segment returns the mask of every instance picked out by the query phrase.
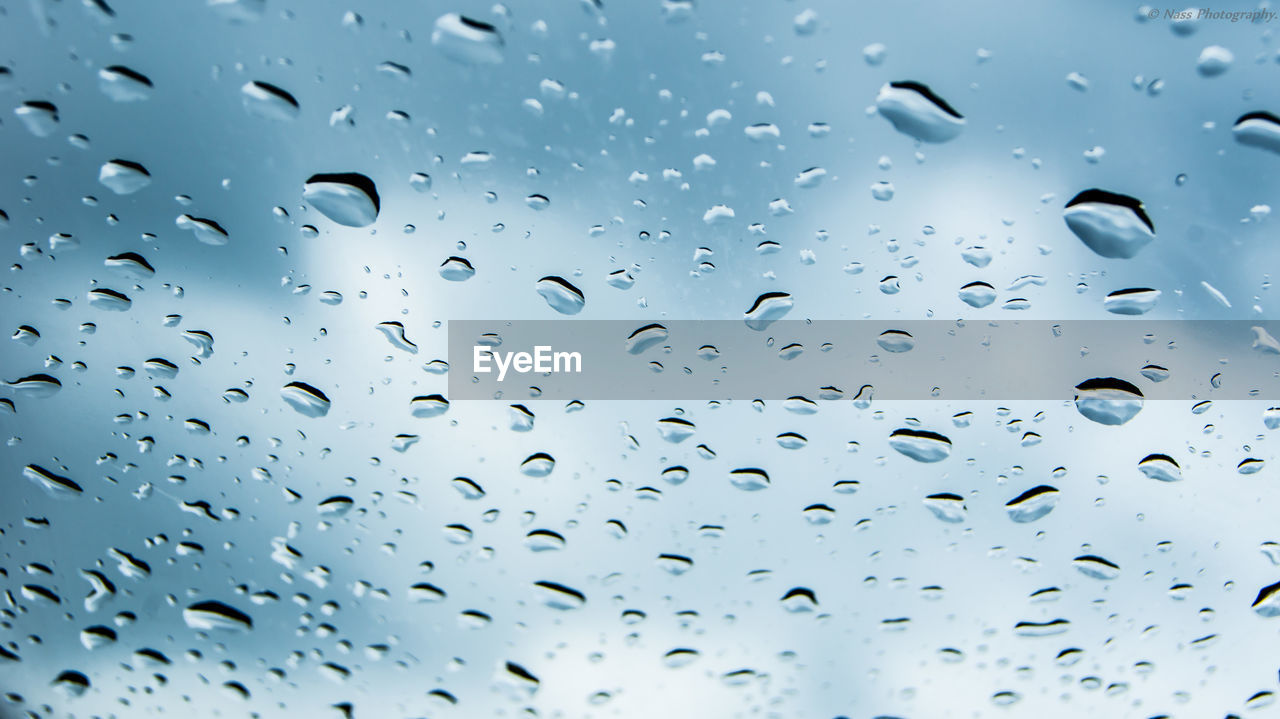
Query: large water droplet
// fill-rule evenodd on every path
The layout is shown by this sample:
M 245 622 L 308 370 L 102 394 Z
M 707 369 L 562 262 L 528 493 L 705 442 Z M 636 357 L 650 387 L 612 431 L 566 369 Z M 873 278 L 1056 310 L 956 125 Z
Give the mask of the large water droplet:
M 1065 205 L 1063 215 L 1067 225 L 1089 248 L 1102 257 L 1126 259 L 1134 257 L 1144 246 L 1155 239 L 1155 230 L 1152 222 L 1145 212 L 1142 202 L 1132 197 L 1097 189 L 1089 189 L 1079 193 Z
M 925 142 L 940 143 L 948 141 L 958 136 L 965 124 L 963 117 L 926 85 L 911 81 L 885 83 L 880 90 L 876 100 L 876 107 L 880 114 L 890 121 L 897 131 Z
M 189 628 L 200 630 L 224 630 L 242 632 L 252 629 L 253 623 L 251 617 L 237 609 L 221 602 L 209 600 L 193 604 L 183 610 L 183 620 Z
M 748 328 L 757 331 L 762 331 L 789 312 L 795 304 L 791 294 L 783 292 L 767 292 L 757 297 L 753 304 L 744 315 L 744 320 Z
M 318 389 L 308 384 L 301 382 L 292 382 L 281 388 L 281 398 L 290 406 L 299 413 L 305 416 L 316 418 L 325 416 L 330 408 L 330 399 Z
M 190 215 L 184 214 L 177 218 L 175 222 L 178 227 L 192 232 L 198 241 L 208 245 L 219 246 L 227 244 L 230 234 L 219 224 L 212 219 L 194 217 Z
M 121 103 L 143 101 L 150 97 L 153 87 L 151 80 L 145 76 L 129 68 L 122 66 L 111 66 L 100 69 L 98 73 L 98 84 L 100 91 L 113 101 Z
M 118 195 L 126 195 L 139 191 L 151 183 L 151 176 L 144 166 L 138 163 L 126 160 L 115 159 L 101 165 L 98 181 Z
M 1154 308 L 1161 294 L 1159 290 L 1148 288 L 1128 288 L 1109 293 L 1104 300 L 1104 309 L 1114 314 L 1125 315 L 1137 315 L 1144 314 Z
M 746 491 L 757 491 L 766 488 L 770 485 L 770 478 L 765 470 L 757 468 L 740 468 L 730 471 L 730 482 L 739 489 Z
M 23 476 L 37 485 L 50 496 L 56 499 L 70 499 L 78 497 L 84 492 L 81 486 L 69 478 L 54 473 L 38 465 L 30 464 L 23 468 Z
M 55 105 L 46 101 L 27 101 L 14 110 L 14 113 L 28 130 L 37 137 L 47 137 L 55 131 L 59 123 L 59 114 Z
M 1238 118 L 1232 129 L 1233 138 L 1240 144 L 1280 153 L 1280 119 L 1268 112 L 1260 111 L 1247 113 Z
M 364 175 L 357 173 L 335 173 L 331 174 L 317 174 L 310 177 L 304 185 L 303 200 L 334 222 L 348 227 L 364 227 L 375 223 L 380 210 L 380 199 L 374 182 Z
M 585 298 L 580 289 L 558 276 L 547 276 L 538 280 L 535 286 L 536 290 L 545 300 L 551 308 L 563 314 L 572 315 L 579 313 L 585 305 Z
M 948 457 L 952 446 L 951 441 L 945 436 L 931 431 L 902 428 L 891 433 L 889 440 L 890 446 L 902 454 L 922 463 L 932 463 L 940 461 Z
M 498 30 L 492 25 L 454 13 L 441 15 L 436 21 L 431 38 L 432 44 L 451 60 L 465 64 L 497 64 L 503 61 L 503 50 L 504 42 Z
M 966 517 L 966 510 L 963 497 L 953 493 L 940 493 L 927 496 L 923 501 L 924 505 L 935 517 L 944 522 L 951 523 L 959 523 L 964 521 Z
M 977 281 L 965 285 L 960 289 L 958 295 L 961 300 L 970 306 L 976 308 L 982 308 L 991 305 L 997 297 L 996 291 L 993 286 L 985 282 Z
M 1072 563 L 1084 575 L 1101 580 L 1111 580 L 1117 578 L 1120 573 L 1120 567 L 1107 559 L 1094 555 L 1083 555 L 1075 558 Z
M 1263 617 L 1270 618 L 1280 616 L 1280 581 L 1278 583 L 1263 587 L 1259 592 L 1251 607 L 1257 614 Z
M 1054 487 L 1046 485 L 1040 485 L 1024 492 L 1006 503 L 1005 507 L 1011 520 L 1018 523 L 1029 523 L 1044 517 L 1053 510 L 1057 503 L 1060 492 Z
M 299 104 L 292 94 L 277 86 L 259 81 L 250 81 L 241 86 L 242 100 L 246 111 L 253 115 L 271 120 L 286 121 L 296 118 L 300 112 Z
M 1150 454 L 1138 463 L 1138 469 L 1149 478 L 1165 482 L 1173 482 L 1182 480 L 1181 468 L 1178 463 L 1170 456 L 1163 454 Z
M 1114 378 L 1092 378 L 1076 386 L 1075 404 L 1080 414 L 1093 421 L 1101 424 L 1115 426 L 1124 424 L 1136 416 L 1143 406 L 1143 395 L 1136 386 L 1126 381 Z

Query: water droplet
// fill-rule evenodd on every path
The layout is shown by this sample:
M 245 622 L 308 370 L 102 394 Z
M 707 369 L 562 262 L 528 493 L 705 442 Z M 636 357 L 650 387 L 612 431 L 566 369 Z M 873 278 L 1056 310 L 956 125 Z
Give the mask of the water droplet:
M 418 346 L 407 338 L 403 324 L 397 321 L 389 321 L 379 323 L 376 328 L 388 341 L 395 348 L 414 354 L 418 353 Z
M 84 492 L 81 486 L 69 478 L 53 473 L 38 465 L 30 464 L 25 466 L 22 473 L 24 477 L 38 486 L 50 496 L 56 499 L 70 499 L 78 497 Z
M 529 531 L 525 538 L 524 543 L 526 547 L 535 552 L 556 551 L 563 549 L 566 543 L 564 537 L 560 534 L 551 530 L 541 529 Z
M 758 468 L 741 468 L 730 471 L 730 482 L 739 489 L 746 491 L 757 491 L 766 488 L 770 485 L 770 480 L 766 471 Z
M 1224 47 L 1216 45 L 1204 47 L 1199 56 L 1196 68 L 1200 75 L 1204 77 L 1214 77 L 1225 73 L 1230 67 L 1234 60 L 1233 52 Z
M 551 308 L 562 314 L 571 315 L 579 313 L 585 305 L 585 298 L 582 291 L 559 276 L 547 276 L 539 279 L 535 286 L 536 290 L 545 300 Z
M 104 261 L 104 266 L 112 270 L 117 274 L 128 279 L 141 281 L 154 276 L 155 271 L 145 258 L 135 252 L 127 252 L 109 257 Z
M 194 217 L 183 213 L 176 220 L 176 225 L 181 229 L 191 231 L 197 240 L 205 244 L 216 246 L 226 245 L 229 239 L 229 233 L 214 220 Z
M 308 384 L 301 382 L 292 382 L 281 388 L 281 396 L 285 403 L 304 416 L 315 418 L 326 416 L 330 408 L 330 399 L 318 389 Z
M 133 303 L 130 298 L 122 293 L 111 289 L 99 288 L 91 290 L 87 293 L 88 304 L 99 309 L 110 311 L 128 311 Z
M 777 140 L 780 136 L 780 129 L 775 125 L 771 123 L 757 123 L 744 128 L 744 134 L 751 140 L 755 142 L 761 142 L 769 140 Z
M 471 263 L 465 258 L 455 256 L 451 256 L 442 263 L 438 271 L 439 275 L 446 280 L 456 282 L 461 282 L 469 279 L 475 275 L 475 270 Z
M 218 601 L 209 600 L 193 604 L 183 610 L 183 619 L 187 626 L 193 629 L 208 631 L 215 630 L 226 630 L 236 632 L 243 632 L 252 629 L 253 623 L 250 616 L 233 607 Z
M 751 307 L 745 313 L 744 320 L 748 328 L 757 331 L 763 331 L 771 324 L 787 314 L 793 308 L 794 302 L 791 294 L 783 292 L 768 292 L 758 296 Z
M 1126 381 L 1114 378 L 1092 378 L 1076 386 L 1075 404 L 1081 415 L 1095 422 L 1106 425 L 1115 426 L 1124 424 L 1133 418 L 1143 407 L 1143 395 L 1137 387 Z
M 1046 485 L 1040 485 L 1024 492 L 1006 503 L 1005 507 L 1011 520 L 1018 523 L 1029 523 L 1037 520 L 1049 514 L 1056 506 L 1060 493 L 1057 488 Z
M 1109 293 L 1104 300 L 1104 309 L 1114 314 L 1125 315 L 1139 315 L 1144 314 L 1154 308 L 1161 294 L 1159 290 L 1148 288 L 1128 288 Z
M 342 517 L 354 506 L 354 500 L 350 497 L 339 495 L 330 497 L 317 504 L 316 510 L 321 516 L 335 518 Z
M 1249 457 L 1243 460 L 1238 464 L 1237 469 L 1238 473 L 1245 475 L 1255 474 L 1263 469 L 1265 465 L 1265 461 L 1259 458 Z
M 84 628 L 80 633 L 80 640 L 82 645 L 86 649 L 90 651 L 114 644 L 117 640 L 117 633 L 112 629 L 105 626 L 97 625 Z
M 304 185 L 303 199 L 332 221 L 348 227 L 366 227 L 376 222 L 380 209 L 380 199 L 374 182 L 364 175 L 356 173 L 313 174 Z
M 80 672 L 69 669 L 58 674 L 51 684 L 55 690 L 69 698 L 74 698 L 83 696 L 91 685 L 89 678 Z
M 1147 244 L 1155 239 L 1155 230 L 1152 222 L 1145 212 L 1142 202 L 1132 197 L 1097 189 L 1089 189 L 1079 193 L 1065 205 L 1063 215 L 1067 225 L 1085 245 L 1102 257 L 1125 259 L 1132 258 Z
M 126 160 L 114 159 L 102 165 L 99 174 L 99 182 L 119 195 L 131 194 L 140 190 L 150 184 L 151 180 L 150 173 L 140 164 Z
M 442 589 L 430 583 L 422 582 L 424 583 L 417 583 L 409 587 L 408 594 L 410 601 L 421 603 L 438 603 L 444 601 L 447 597 L 447 593 Z
M 870 189 L 873 199 L 880 201 L 888 201 L 892 200 L 895 194 L 895 190 L 894 185 L 890 182 L 884 181 L 880 181 L 871 185 Z
M 676 648 L 667 652 L 663 658 L 663 663 L 667 668 L 678 669 L 690 665 L 699 658 L 700 654 L 697 650 L 688 648 Z
M 270 120 L 287 121 L 295 119 L 300 111 L 299 104 L 292 94 L 278 86 L 258 81 L 251 81 L 244 84 L 241 88 L 243 106 L 249 114 Z
M 534 589 L 538 601 L 548 607 L 564 611 L 580 608 L 586 604 L 586 596 L 575 589 L 558 583 L 547 581 L 539 581 L 534 583 Z
M 682 442 L 695 434 L 695 427 L 694 423 L 688 421 L 677 417 L 669 417 L 664 419 L 659 420 L 657 424 L 658 434 L 666 441 L 675 444 Z
M 1262 588 L 1259 592 L 1251 607 L 1257 614 L 1263 617 L 1270 618 L 1280 616 L 1280 583 L 1276 583 Z
M 963 117 L 926 85 L 912 81 L 890 82 L 882 86 L 876 99 L 876 107 L 879 113 L 891 122 L 896 130 L 924 142 L 941 143 L 953 139 L 959 135 L 965 124 Z
M 963 497 L 953 493 L 940 493 L 927 496 L 923 501 L 926 508 L 938 519 L 947 523 L 960 523 L 966 519 L 966 509 Z
M 441 415 L 447 411 L 449 407 L 449 403 L 442 395 L 434 394 L 435 395 L 413 397 L 410 403 L 411 413 L 413 417 L 420 418 L 429 418 Z
M 948 457 L 952 447 L 950 439 L 943 435 L 931 431 L 902 428 L 891 433 L 889 443 L 891 447 L 907 457 L 923 463 L 932 463 L 940 461 Z
M 1233 127 L 1232 132 L 1234 138 L 1240 144 L 1280 153 L 1280 119 L 1268 112 L 1258 111 L 1244 114 L 1238 118 Z
M 1165 482 L 1173 482 L 1182 480 L 1181 468 L 1178 463 L 1170 456 L 1163 454 L 1150 454 L 1138 463 L 1138 469 L 1149 478 Z
M 1023 621 L 1017 623 L 1014 628 L 1015 635 L 1023 637 L 1040 637 L 1053 636 L 1065 633 L 1070 629 L 1070 621 L 1059 618 L 1043 622 Z
M 520 464 L 520 471 L 527 476 L 534 477 L 544 477 L 550 474 L 553 470 L 555 466 L 555 460 L 551 455 L 539 452 L 529 456 Z
M 881 348 L 892 353 L 903 353 L 912 350 L 915 346 L 916 342 L 913 336 L 905 331 L 897 330 L 887 330 L 879 335 L 876 341 Z
M 492 25 L 454 13 L 450 13 L 441 16 L 436 20 L 431 38 L 432 44 L 449 59 L 465 64 L 495 64 L 502 63 L 504 42 L 497 29 Z
M 673 554 L 662 554 L 657 557 L 656 563 L 660 569 L 677 576 L 686 573 L 692 569 L 694 563 L 692 559 L 686 556 Z
M 1101 580 L 1112 580 L 1117 578 L 1121 572 L 1119 566 L 1102 557 L 1094 555 L 1081 555 L 1072 560 L 1073 566 L 1085 576 Z
M 101 92 L 113 101 L 122 103 L 144 101 L 150 98 L 153 88 L 153 84 L 149 78 L 129 68 L 122 66 L 110 66 L 98 70 L 98 86 Z
M 994 287 L 987 282 L 977 281 L 964 285 L 958 292 L 959 299 L 974 308 L 982 308 L 991 305 L 997 297 Z

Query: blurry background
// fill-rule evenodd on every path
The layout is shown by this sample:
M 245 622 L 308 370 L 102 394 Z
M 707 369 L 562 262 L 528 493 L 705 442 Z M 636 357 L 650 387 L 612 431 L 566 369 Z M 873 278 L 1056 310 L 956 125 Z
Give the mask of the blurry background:
M 1068 403 L 823 402 L 809 415 L 776 403 L 456 402 L 434 417 L 414 417 L 411 399 L 444 393 L 445 323 L 452 319 L 561 319 L 535 288 L 540 277 L 561 276 L 584 294 L 580 319 L 739 319 L 762 292 L 792 293 L 791 319 L 1117 319 L 1102 306 L 1108 292 L 1141 286 L 1162 292 L 1147 318 L 1273 318 L 1269 273 L 1280 256 L 1269 208 L 1280 185 L 1280 156 L 1232 141 L 1231 126 L 1246 111 L 1280 112 L 1275 22 L 1171 22 L 1154 9 L 1110 3 L 581 2 L 257 1 L 0 0 L 1 238 L 10 257 L 0 307 L 14 340 L 0 345 L 4 389 L 0 558 L 0 716 L 772 717 L 1173 716 L 1266 715 L 1277 687 L 1279 622 L 1250 607 L 1280 577 L 1266 402 L 1151 402 L 1123 427 L 1092 423 Z M 1142 199 L 1158 238 L 1130 261 L 1097 257 L 1062 222 L 1062 205 L 1091 186 Z M 924 83 L 966 118 L 961 136 L 941 146 L 916 143 L 873 110 L 880 86 L 905 79 Z M 345 228 L 302 202 L 303 183 L 315 173 L 361 172 L 377 184 L 381 210 L 371 227 Z M 950 457 L 922 464 L 888 444 L 901 427 L 949 436 Z M 1005 503 L 1039 484 L 1058 489 L 1054 511 L 1031 523 L 1012 522 Z M 123 196 L 98 181 L 101 166 L 114 158 L 144 165 L 150 184 Z M 319 389 L 332 404 L 322 418 L 297 412 L 280 395 L 295 380 Z M 185 213 L 225 228 L 226 245 L 206 245 L 174 221 Z M 448 12 L 494 25 L 491 33 L 431 36 Z M 1158 482 L 1138 467 L 1152 453 L 1178 463 L 1182 482 Z M 241 89 L 254 80 L 284 89 L 297 103 L 254 103 Z M 985 310 L 960 302 L 959 287 L 981 279 L 998 293 Z M 730 479 L 738 468 L 765 469 L 769 487 L 743 492 Z M 475 276 L 455 283 L 437 271 L 451 255 L 467 259 Z M 105 287 L 130 297 L 126 312 L 107 311 L 89 292 Z M 661 419 L 677 416 L 696 426 L 683 442 L 663 439 Z M 126 251 L 145 257 L 153 276 L 104 263 Z M 1120 568 L 1099 580 L 1072 560 L 1090 554 Z M 46 491 L 32 466 L 72 480 L 81 490 Z M 99 73 L 119 65 L 149 80 L 106 84 Z M 399 321 L 416 354 L 376 328 Z M 252 618 L 209 620 L 209 601 Z M 200 358 L 190 330 L 212 335 L 212 355 Z M 115 595 L 85 603 L 100 575 Z M 986 247 L 990 264 L 965 262 L 968 247 Z M 814 188 L 795 178 L 813 167 L 826 173 Z M 718 224 L 703 219 L 718 204 L 734 212 Z M 607 281 L 619 269 L 635 278 L 627 289 Z M 892 182 L 891 200 L 872 196 L 877 182 Z

